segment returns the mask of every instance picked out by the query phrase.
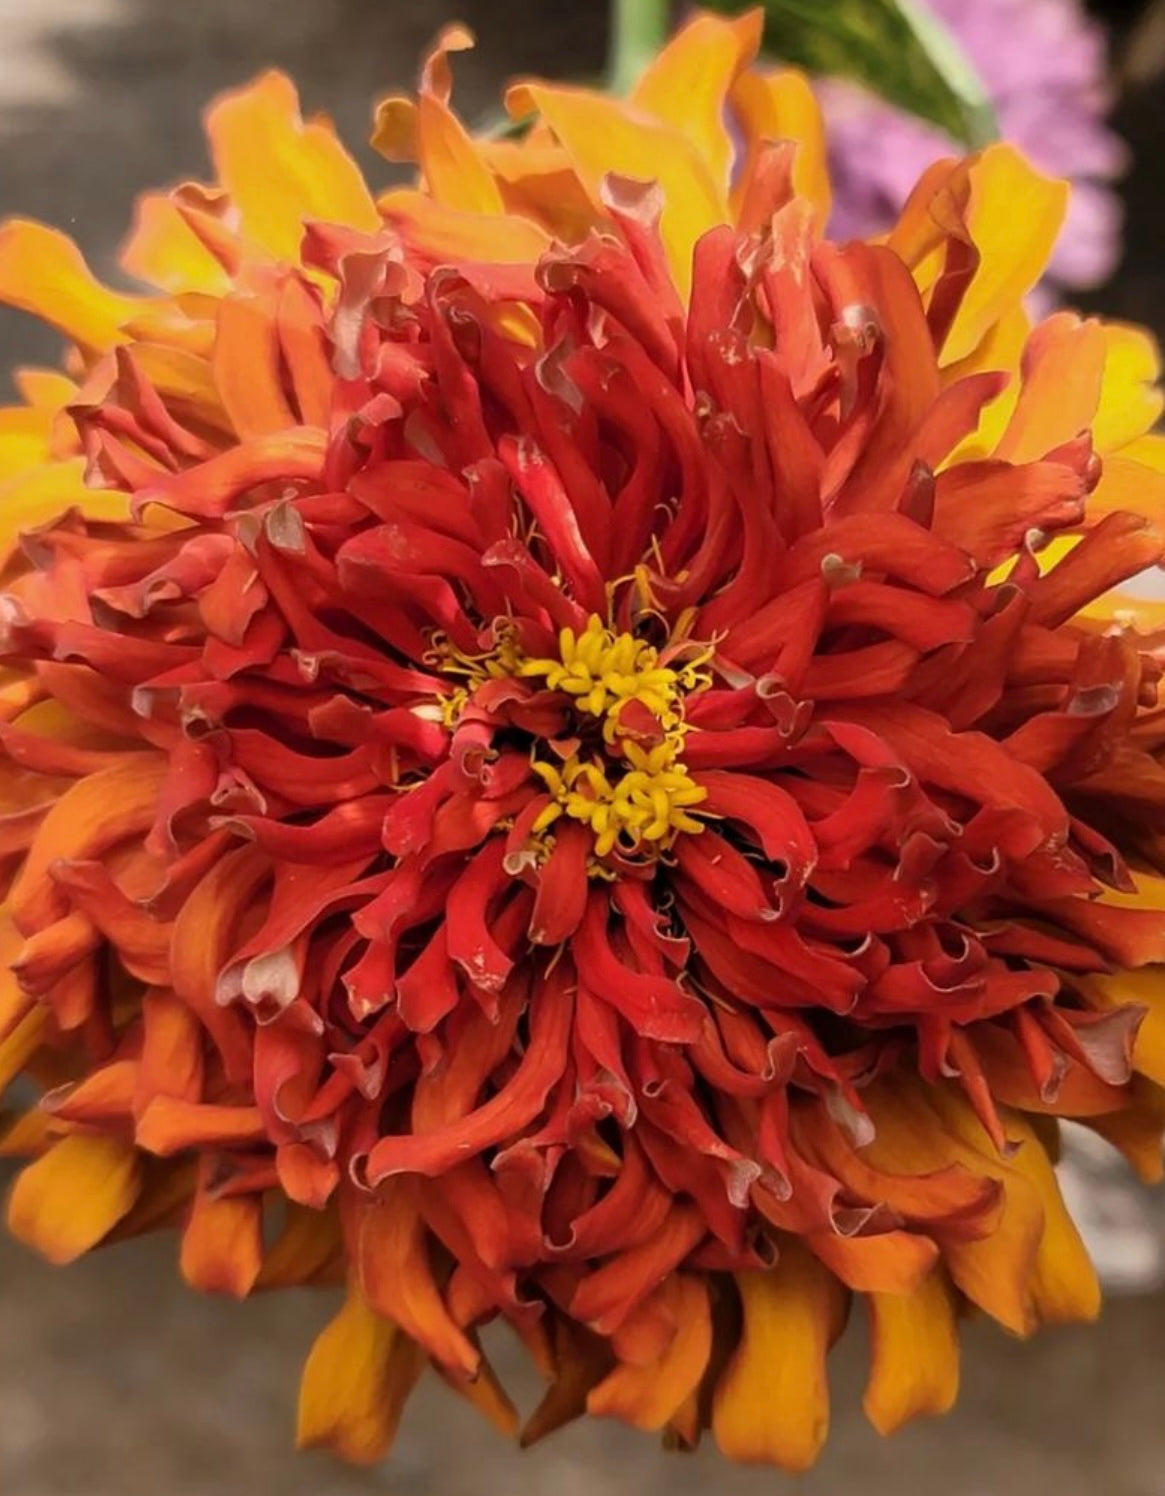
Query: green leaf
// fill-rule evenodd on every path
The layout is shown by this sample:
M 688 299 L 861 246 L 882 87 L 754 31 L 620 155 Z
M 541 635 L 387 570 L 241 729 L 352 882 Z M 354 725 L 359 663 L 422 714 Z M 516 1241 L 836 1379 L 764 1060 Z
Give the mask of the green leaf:
M 992 106 L 977 74 L 946 27 L 925 8 L 922 0 L 761 0 L 765 15 L 765 45 L 774 55 L 809 72 L 850 78 L 889 102 L 936 125 L 963 144 L 977 149 L 998 137 L 998 130 Z M 713 9 L 733 13 L 745 8 L 732 0 L 705 0 Z

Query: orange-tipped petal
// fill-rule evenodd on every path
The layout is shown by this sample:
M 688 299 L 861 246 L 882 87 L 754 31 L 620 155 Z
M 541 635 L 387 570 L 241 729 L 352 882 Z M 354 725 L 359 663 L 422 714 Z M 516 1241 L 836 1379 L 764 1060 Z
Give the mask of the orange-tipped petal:
M 217 175 L 238 212 L 242 233 L 275 258 L 297 263 L 305 223 L 315 219 L 374 233 L 381 221 L 362 174 L 326 120 L 303 121 L 295 88 L 287 77 L 272 70 L 245 87 L 223 95 L 207 110 L 206 125 Z

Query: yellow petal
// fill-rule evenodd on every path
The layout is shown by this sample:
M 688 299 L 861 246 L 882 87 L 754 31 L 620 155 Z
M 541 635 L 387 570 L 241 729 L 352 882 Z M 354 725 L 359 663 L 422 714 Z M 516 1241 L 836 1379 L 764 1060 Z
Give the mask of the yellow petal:
M 696 148 L 676 131 L 651 121 L 627 105 L 585 89 L 528 82 L 513 86 L 507 96 L 507 109 L 519 119 L 536 110 L 567 151 L 573 167 L 599 215 L 602 211 L 601 184 L 609 172 L 643 182 L 658 181 L 664 197 L 661 230 L 674 280 L 686 300 L 690 288 L 692 251 L 697 240 L 709 229 L 727 220 L 727 198 Z
M 1149 434 L 1140 437 L 1123 447 L 1121 454 L 1122 458 L 1134 461 L 1156 472 L 1165 472 L 1165 434 Z
M 13 1235 L 57 1265 L 71 1262 L 92 1248 L 127 1214 L 138 1196 L 141 1184 L 140 1160 L 134 1147 L 115 1140 L 78 1134 L 66 1136 L 16 1178 L 9 1197 L 7 1223 Z
M 949 1240 L 944 1243 L 944 1257 L 955 1284 L 974 1302 L 1016 1335 L 1031 1331 L 1030 1281 L 1044 1226 L 1044 1215 L 1038 1194 L 1029 1181 L 999 1157 L 965 1100 L 953 1087 L 897 1084 L 871 1086 L 865 1097 L 877 1134 L 863 1152 L 870 1163 L 886 1172 L 925 1173 L 959 1164 L 975 1175 L 999 1181 L 1005 1186 L 1000 1220 L 988 1236 L 978 1240 Z
M 941 361 L 945 366 L 967 358 L 978 349 L 1000 318 L 1012 314 L 1042 274 L 1062 224 L 1068 200 L 1068 184 L 1039 174 L 1011 145 L 996 144 L 966 162 L 944 161 L 927 170 L 888 239 L 889 246 L 904 258 L 924 294 L 932 287 L 950 236 L 967 234 L 979 251 L 979 262 L 944 344 Z
M 1093 438 L 1098 451 L 1105 453 L 1121 449 L 1150 430 L 1160 416 L 1165 402 L 1158 384 L 1161 374 L 1161 355 L 1154 338 L 1140 327 L 1119 323 L 1105 323 L 1102 327 L 1107 353 L 1098 411 L 1092 424 Z M 1165 445 L 1165 438 L 1157 437 L 1148 440 Z
M 1133 1059 L 1135 1068 L 1154 1082 L 1165 1085 L 1165 969 L 1157 964 L 1123 971 L 1111 975 L 1099 974 L 1090 975 L 1077 981 L 1080 992 L 1090 1004 L 1103 1011 L 1131 1005 L 1143 1006 L 1146 1011 L 1134 1040 Z
M 0 1043 L 0 1095 L 4 1092 L 13 1079 L 21 1072 L 38 1047 L 48 1019 L 47 1009 L 36 1007 L 24 1015 Z
M 731 102 L 745 132 L 749 155 L 734 197 L 737 205 L 742 201 L 758 148 L 768 141 L 792 140 L 797 146 L 793 172 L 793 186 L 797 194 L 809 200 L 814 206 L 814 224 L 818 233 L 823 231 L 831 209 L 831 187 L 828 173 L 826 132 L 821 112 L 806 76 L 793 68 L 765 73 L 750 70 L 741 74 L 732 89 Z
M 743 1304 L 743 1325 L 740 1342 L 716 1388 L 713 1400 L 712 1429 L 719 1449 L 732 1460 L 771 1463 L 796 1472 L 810 1468 L 826 1440 L 829 1421 L 829 1396 L 825 1361 L 843 1293 L 834 1277 L 796 1241 L 782 1238 L 779 1262 L 774 1270 L 742 1272 L 735 1276 Z
M 148 304 L 141 299 L 113 292 L 96 280 L 75 244 L 66 235 L 36 222 L 14 219 L 0 227 L 0 301 L 43 319 L 86 350 L 102 351 L 124 340 L 120 328 Z
M 378 201 L 385 219 L 402 230 L 408 241 L 437 259 L 464 259 L 517 264 L 535 261 L 550 247 L 551 239 L 545 230 L 526 218 L 515 216 L 486 217 L 446 206 L 417 189 L 399 188 L 382 194 Z
M 71 402 L 76 396 L 78 389 L 77 383 L 59 370 L 39 368 L 23 368 L 14 371 L 14 382 L 22 398 L 28 405 L 55 413 Z
M 1030 333 L 1030 320 L 1024 307 L 1018 304 L 996 322 L 973 353 L 941 370 L 944 387 L 972 374 L 983 372 L 1004 372 L 1011 376 L 1007 387 L 981 411 L 977 429 L 958 446 L 942 465 L 945 469 L 959 462 L 986 457 L 993 453 L 1014 412 L 1018 400 L 1020 385 L 1018 374 L 1022 354 Z
M 1158 1185 L 1165 1176 L 1165 1165 L 1162 1154 L 1162 1136 L 1165 1131 L 1165 1088 L 1142 1075 L 1134 1075 L 1130 1083 L 1130 1103 L 1119 1111 L 1087 1119 L 1087 1125 L 1121 1152 L 1145 1184 Z
M 871 1318 L 871 1367 L 863 1404 L 867 1416 L 879 1434 L 888 1435 L 915 1416 L 947 1413 L 956 1400 L 959 1383 L 959 1340 L 956 1326 L 954 1294 L 944 1272 L 936 1270 L 909 1294 L 873 1294 L 867 1299 Z
M 1126 447 L 1118 454 L 1105 457 L 1100 481 L 1088 499 L 1086 515 L 1088 522 L 1094 523 L 1105 515 L 1115 511 L 1129 511 L 1144 514 L 1155 523 L 1165 527 L 1165 470 L 1155 468 L 1130 456 L 1141 448 L 1141 442 L 1135 442 Z M 1096 602 L 1107 612 L 1112 612 L 1113 595 L 1109 594 Z
M 136 205 L 133 228 L 120 253 L 120 262 L 127 272 L 154 286 L 175 294 L 194 291 L 212 295 L 222 295 L 231 285 L 230 275 L 197 235 L 169 195 L 151 193 L 140 198 Z
M 82 459 L 48 463 L 0 483 L 0 555 L 5 544 L 13 544 L 20 532 L 41 527 L 75 506 L 92 520 L 122 522 L 129 518 L 129 500 L 126 494 L 112 490 L 89 489 L 84 483 L 84 463 Z
M 757 8 L 733 20 L 707 14 L 698 15 L 681 29 L 646 69 L 630 96 L 634 106 L 687 137 L 706 164 L 713 180 L 727 191 L 735 149 L 725 118 L 725 101 L 734 82 L 756 55 L 760 45 L 763 12 Z
M 404 1403 L 423 1367 L 423 1357 L 412 1342 L 387 1321 L 375 1315 L 355 1292 L 350 1293 L 343 1307 L 316 1340 L 305 1364 L 299 1396 L 297 1439 L 298 1448 L 324 1447 L 357 1464 L 373 1464 L 380 1460 L 392 1444 Z
M 1100 1308 L 1100 1292 L 1096 1272 L 1065 1205 L 1046 1148 L 1024 1115 L 1009 1108 L 1000 1107 L 1000 1115 L 1007 1137 L 1019 1145 L 1007 1163 L 1005 1185 L 1009 1202 L 1020 1180 L 1037 1202 L 1041 1227 L 1027 1285 L 1029 1310 L 1036 1324 L 1095 1320 Z M 931 1102 L 948 1127 L 984 1158 L 994 1152 L 992 1143 L 967 1101 L 951 1087 L 932 1089 Z
M 953 362 L 970 355 L 997 322 L 1033 288 L 1044 271 L 1063 222 L 1069 195 L 1068 183 L 1038 173 L 1011 145 L 1001 144 L 988 147 L 970 167 L 971 193 L 966 217 L 970 235 L 980 253 L 980 261 L 944 346 L 943 363 Z
M 277 72 L 268 72 L 251 84 L 221 96 L 207 112 L 206 126 L 217 175 L 238 211 L 243 234 L 277 258 L 298 263 L 304 222 L 315 220 L 344 224 L 371 233 L 381 226 L 375 204 L 360 171 L 327 121 L 302 121 L 297 93 L 289 78 Z
M 427 187 L 438 201 L 453 209 L 484 214 L 500 214 L 505 210 L 502 196 L 491 172 L 479 153 L 474 142 L 451 109 L 435 97 L 423 93 L 418 101 L 416 125 L 418 157 Z
M 1096 1270 L 1063 1200 L 1049 1154 L 1029 1122 L 1017 1111 L 1000 1109 L 1009 1136 L 1021 1144 L 1012 1161 L 1013 1167 L 1032 1184 L 1039 1196 L 1044 1211 L 1044 1229 L 1035 1263 L 1030 1293 L 1035 1311 L 1041 1323 L 1071 1323 L 1096 1320 L 1101 1308 L 1101 1292 Z

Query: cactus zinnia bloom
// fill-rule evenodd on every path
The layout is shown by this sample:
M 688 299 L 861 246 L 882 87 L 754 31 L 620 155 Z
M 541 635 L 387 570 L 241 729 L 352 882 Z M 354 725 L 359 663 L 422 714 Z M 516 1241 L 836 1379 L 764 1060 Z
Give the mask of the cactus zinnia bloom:
M 1111 590 L 1161 556 L 1164 489 L 1148 339 L 1063 313 L 1030 330 L 1022 307 L 1062 217 L 1067 193 L 1004 146 L 929 170 L 886 243 L 829 244 L 821 138 L 803 78 L 752 71 L 760 20 L 734 23 L 699 17 L 663 53 L 626 104 L 573 88 L 526 82 L 508 96 L 531 127 L 521 140 L 475 142 L 450 109 L 447 33 L 425 65 L 419 97 L 381 105 L 376 139 L 420 163 L 419 185 L 373 198 L 326 122 L 302 123 L 290 83 L 274 74 L 214 105 L 207 122 L 219 182 L 144 199 L 124 263 L 157 291 L 130 297 L 100 287 L 66 239 L 24 222 L 0 235 L 0 295 L 56 324 L 72 343 L 64 374 L 31 373 L 0 431 L 4 486 L 2 1069 L 44 1089 L 3 1145 L 29 1157 L 8 1203 L 13 1231 L 57 1263 L 135 1233 L 176 1225 L 186 1280 L 235 1295 L 300 1283 L 346 1283 L 345 1304 L 307 1357 L 299 1439 L 378 1459 L 425 1364 L 509 1431 L 518 1417 L 481 1353 L 479 1327 L 500 1317 L 529 1348 L 549 1388 L 521 1431 L 527 1442 L 582 1414 L 616 1417 L 691 1446 L 706 1428 L 730 1458 L 810 1465 L 828 1428 L 827 1354 L 856 1298 L 873 1325 L 867 1414 L 883 1432 L 956 1396 L 959 1317 L 978 1309 L 1014 1333 L 1097 1313 L 1097 1282 L 1053 1175 L 1058 1118 L 1076 1118 L 1157 1174 L 1165 1055 L 1165 800 L 1156 617 Z

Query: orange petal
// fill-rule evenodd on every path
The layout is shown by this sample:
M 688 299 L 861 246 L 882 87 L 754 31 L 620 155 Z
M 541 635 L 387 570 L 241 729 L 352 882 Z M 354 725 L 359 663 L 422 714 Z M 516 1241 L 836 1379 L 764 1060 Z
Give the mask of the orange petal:
M 585 1413 L 587 1396 L 612 1366 L 609 1342 L 556 1315 L 554 1322 L 554 1374 L 545 1395 L 521 1431 L 520 1442 L 523 1448 L 529 1447 Z
M 451 1375 L 442 1368 L 437 1366 L 438 1372 L 456 1394 L 466 1401 L 506 1439 L 513 1439 L 517 1436 L 521 1419 L 516 1407 L 502 1385 L 490 1363 L 483 1359 L 476 1377 L 469 1381 Z
M 57 1139 L 48 1132 L 52 1119 L 38 1107 L 19 1116 L 12 1122 L 6 1122 L 0 1141 L 0 1158 L 29 1158 L 42 1154 L 50 1143 Z
M 381 1192 L 381 1197 L 361 1206 L 356 1216 L 355 1262 L 362 1291 L 370 1305 L 397 1324 L 439 1362 L 464 1378 L 473 1378 L 480 1368 L 481 1355 L 453 1320 L 437 1285 L 429 1255 L 428 1232 L 417 1210 L 412 1189 L 406 1180 L 391 1181 Z
M 271 70 L 243 88 L 223 94 L 207 111 L 206 126 L 217 176 L 237 209 L 243 234 L 275 257 L 297 264 L 304 223 L 312 219 L 342 224 L 371 233 L 381 226 L 376 206 L 358 167 L 341 144 L 329 121 L 303 122 L 295 87 L 287 77 Z
M 732 85 L 758 54 L 764 15 L 758 7 L 733 20 L 707 14 L 697 15 L 672 38 L 642 75 L 629 97 L 633 106 L 679 132 L 689 140 L 707 166 L 712 179 L 727 193 L 735 147 L 726 122 L 726 101 Z
M 727 198 L 695 147 L 675 131 L 646 119 L 624 104 L 582 88 L 525 82 L 513 86 L 507 94 L 506 107 L 516 119 L 537 111 L 567 151 L 573 167 L 599 215 L 602 211 L 602 181 L 610 173 L 644 182 L 658 181 L 664 197 L 661 230 L 672 275 L 685 300 L 690 289 L 692 252 L 697 239 L 713 227 L 728 220 Z
M 244 439 L 278 433 L 299 425 L 284 392 L 273 297 L 235 295 L 224 298 L 219 305 L 213 366 L 215 387 L 238 435 Z
M 128 1059 L 114 1061 L 95 1070 L 76 1084 L 68 1083 L 49 1092 L 42 1099 L 41 1105 L 54 1116 L 68 1122 L 74 1122 L 110 1130 L 111 1124 L 124 1124 L 130 1122 L 138 1068 L 137 1060 Z
M 1014 410 L 994 455 L 1015 464 L 1037 461 L 1091 426 L 1099 403 L 1107 355 L 1105 331 L 1096 320 L 1082 321 L 1070 312 L 1060 312 L 1040 324 L 1030 334 L 1022 356 L 1022 380 Z
M 23 310 L 49 323 L 86 350 L 101 352 L 123 340 L 121 327 L 149 304 L 142 299 L 115 293 L 96 280 L 73 241 L 57 231 L 33 221 L 14 219 L 0 227 L 0 301 Z
M 137 1111 L 141 1111 L 160 1093 L 196 1102 L 201 1097 L 204 1068 L 203 1032 L 195 1014 L 175 995 L 167 991 L 149 991 L 142 998 L 143 1045 L 138 1074 Z
M 182 1276 L 190 1286 L 203 1292 L 225 1294 L 242 1299 L 249 1294 L 257 1281 L 262 1264 L 262 1202 L 255 1194 L 216 1198 L 204 1185 L 195 1195 L 190 1216 L 182 1235 L 180 1261 Z
M 954 1404 L 959 1387 L 959 1342 L 956 1324 L 954 1295 L 945 1274 L 939 1270 L 926 1278 L 908 1294 L 872 1294 L 868 1300 L 871 1320 L 871 1367 L 863 1404 L 867 1416 L 879 1434 L 888 1435 L 916 1416 L 945 1414 Z
M 651 1431 L 661 1430 L 699 1385 L 708 1363 L 712 1345 L 712 1328 L 708 1289 L 703 1280 L 691 1274 L 679 1273 L 671 1275 L 652 1297 L 661 1299 L 669 1315 L 674 1317 L 675 1331 L 659 1357 L 640 1364 L 621 1363 L 588 1394 L 587 1411 L 593 1416 L 616 1417 L 636 1427 Z
M 808 1240 L 812 1251 L 846 1286 L 858 1292 L 902 1294 L 911 1292 L 932 1270 L 939 1256 L 939 1248 L 929 1237 L 905 1231 L 888 1231 L 866 1236 L 845 1236 L 831 1232 L 816 1233 Z
M 258 1107 L 202 1104 L 167 1096 L 158 1096 L 147 1105 L 137 1124 L 136 1137 L 139 1147 L 164 1158 L 190 1147 L 244 1144 L 262 1141 L 266 1134 Z
M 717 1445 L 726 1456 L 737 1461 L 773 1463 L 791 1471 L 804 1471 L 814 1463 L 825 1441 L 829 1423 L 829 1393 L 826 1372 L 826 1355 L 843 1299 L 842 1289 L 831 1273 L 794 1240 L 782 1238 L 777 1268 L 736 1274 L 744 1313 L 741 1341 L 714 1391 L 712 1427 Z
M 253 847 L 243 847 L 219 859 L 186 900 L 175 921 L 171 946 L 172 985 L 179 998 L 194 1012 L 219 1049 L 230 1080 L 251 1085 L 253 1074 L 251 1038 L 236 1009 L 222 1006 L 214 999 L 218 980 L 232 950 L 241 911 L 247 908 L 269 871 L 265 858 Z
M 77 1134 L 65 1137 L 16 1177 L 9 1197 L 7 1223 L 13 1235 L 58 1266 L 75 1260 L 100 1242 L 133 1206 L 141 1186 L 141 1163 L 134 1147 L 112 1139 Z
M 162 756 L 139 755 L 82 779 L 60 796 L 44 819 L 8 897 L 13 920 L 27 933 L 43 928 L 68 912 L 67 902 L 50 875 L 50 867 L 58 858 L 82 860 L 100 855 L 135 833 L 146 831 L 154 817 L 157 794 L 167 769 Z
M 374 1314 L 354 1290 L 340 1311 L 318 1337 L 305 1364 L 299 1396 L 297 1439 L 298 1448 L 325 1447 L 351 1462 L 370 1465 L 380 1460 L 393 1442 L 403 1406 L 425 1363 L 420 1350 L 389 1322 Z

